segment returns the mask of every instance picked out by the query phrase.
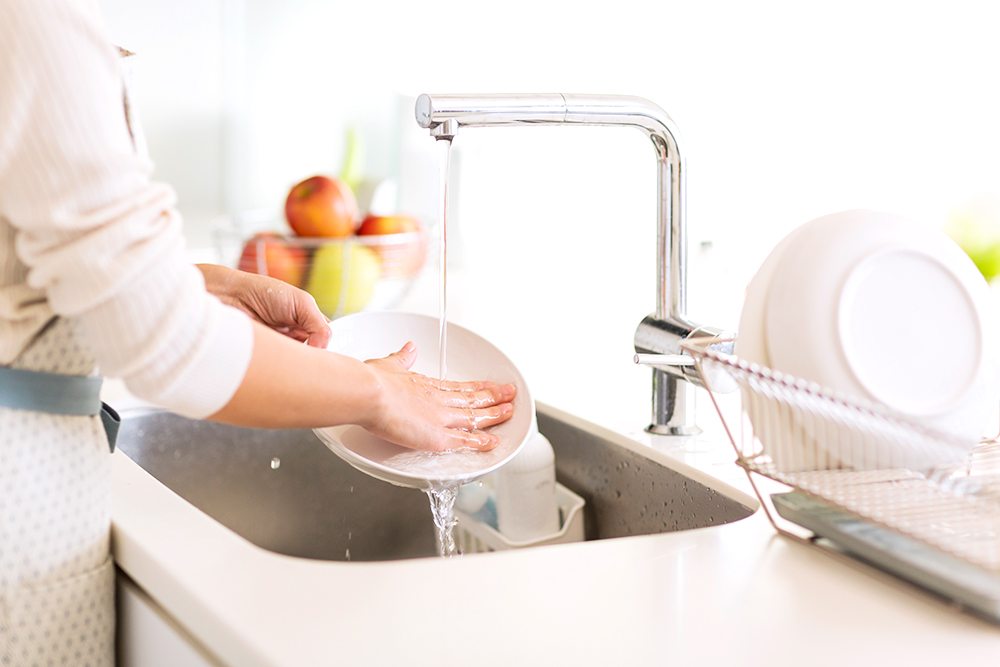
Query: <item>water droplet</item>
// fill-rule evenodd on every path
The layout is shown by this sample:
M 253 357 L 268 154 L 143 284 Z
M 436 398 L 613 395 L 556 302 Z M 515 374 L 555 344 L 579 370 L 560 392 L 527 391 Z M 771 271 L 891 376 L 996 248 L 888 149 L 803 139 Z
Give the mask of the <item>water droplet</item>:
M 145 431 L 141 429 L 137 431 L 137 436 L 139 437 L 143 437 L 145 433 Z
M 280 458 L 276 457 L 275 457 L 271 459 L 270 465 L 272 469 L 277 469 L 280 467 L 281 463 Z
M 268 288 L 267 291 L 267 293 L 271 293 L 274 291 L 270 288 Z

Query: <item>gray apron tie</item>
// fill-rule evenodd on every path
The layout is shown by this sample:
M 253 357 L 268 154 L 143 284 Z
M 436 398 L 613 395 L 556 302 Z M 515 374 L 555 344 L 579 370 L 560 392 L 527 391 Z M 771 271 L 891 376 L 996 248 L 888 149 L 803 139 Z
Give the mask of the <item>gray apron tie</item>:
M 120 417 L 114 409 L 100 400 L 100 389 L 104 378 L 53 374 L 0 366 L 0 406 L 11 408 L 63 415 L 84 416 L 100 415 L 113 453 L 120 423 Z

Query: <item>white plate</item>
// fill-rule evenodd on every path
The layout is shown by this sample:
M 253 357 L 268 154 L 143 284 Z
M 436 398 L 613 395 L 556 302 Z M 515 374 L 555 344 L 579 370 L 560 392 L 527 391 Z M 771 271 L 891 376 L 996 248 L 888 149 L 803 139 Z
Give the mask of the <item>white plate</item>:
M 483 337 L 449 322 L 447 332 L 447 379 L 455 381 L 491 381 L 499 384 L 514 383 L 517 387 L 513 415 L 509 421 L 486 430 L 500 438 L 498 446 L 488 452 L 466 450 L 438 453 L 414 451 L 386 441 L 357 426 L 340 426 L 314 430 L 320 439 L 334 452 L 356 468 L 376 478 L 401 486 L 426 489 L 439 484 L 464 484 L 490 474 L 513 458 L 536 428 L 534 401 L 524 378 L 510 359 Z M 439 319 L 431 316 L 399 312 L 363 312 L 334 320 L 331 324 L 332 337 L 328 350 L 362 360 L 384 357 L 399 350 L 408 340 L 416 343 L 418 356 L 412 371 L 436 378 L 439 373 Z
M 745 360 L 770 368 L 771 362 L 767 350 L 765 323 L 767 301 L 773 275 L 787 249 L 794 244 L 796 237 L 802 234 L 807 226 L 800 226 L 783 238 L 769 254 L 747 286 L 739 322 L 738 333 L 734 348 L 735 354 Z
M 767 302 L 772 278 L 784 254 L 807 227 L 801 225 L 783 238 L 768 255 L 746 288 L 734 350 L 735 354 L 740 358 L 767 368 L 773 367 L 767 349 L 765 321 L 767 310 Z M 779 470 L 788 471 L 817 468 L 818 464 L 815 447 L 791 445 L 790 423 L 760 417 L 769 407 L 767 400 L 744 387 L 741 393 L 741 400 L 753 423 L 755 434 L 766 447 L 769 455 Z
M 870 211 L 848 211 L 813 220 L 795 231 L 791 243 L 781 249 L 771 270 L 766 297 L 748 305 L 763 311 L 763 317 L 745 313 L 741 318 L 764 328 L 749 330 L 750 349 L 768 360 L 771 368 L 886 407 L 905 418 L 962 439 L 970 448 L 981 438 L 997 400 L 997 349 L 995 315 L 988 286 L 967 256 L 944 234 L 899 217 Z M 831 455 L 828 439 L 793 419 L 787 424 L 805 437 L 800 445 L 822 456 Z M 915 469 L 925 469 L 942 461 L 901 449 L 892 459 Z M 867 463 L 838 449 L 837 457 L 849 466 L 864 467 Z M 808 451 L 797 458 L 807 467 L 815 461 Z M 790 457 L 775 452 L 776 461 Z M 762 435 L 772 435 L 764 424 Z
M 939 415 L 958 406 L 974 388 L 982 366 L 984 351 L 984 322 L 972 293 L 963 278 L 942 253 L 916 248 L 895 247 L 876 251 L 861 259 L 849 272 L 841 289 L 837 316 L 838 338 L 849 368 L 864 390 L 877 401 L 910 415 Z
M 967 255 L 942 233 L 897 216 L 869 211 L 848 211 L 811 221 L 781 258 L 770 282 L 765 321 L 767 351 L 773 368 L 882 405 L 940 430 L 962 436 L 974 443 L 982 436 L 988 411 L 983 403 L 995 382 L 996 365 L 995 318 L 990 290 Z

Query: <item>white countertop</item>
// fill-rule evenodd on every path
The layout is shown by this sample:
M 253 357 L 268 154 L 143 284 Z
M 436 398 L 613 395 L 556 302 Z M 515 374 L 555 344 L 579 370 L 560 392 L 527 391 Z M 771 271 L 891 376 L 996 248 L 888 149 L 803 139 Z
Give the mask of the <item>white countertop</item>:
M 774 665 L 793 664 L 954 664 L 961 659 L 981 661 L 1000 654 L 1000 630 L 878 572 L 776 536 L 762 512 L 729 525 L 683 532 L 442 559 L 422 559 L 384 563 L 321 562 L 287 557 L 260 549 L 225 529 L 157 483 L 119 452 L 115 454 L 114 550 L 120 566 L 211 651 L 233 665 L 378 664 L 435 664 L 459 656 L 477 665 L 622 664 Z
M 259 548 L 227 530 L 159 484 L 119 451 L 114 456 L 113 550 L 120 566 L 211 652 L 232 665 L 437 665 L 441 664 L 520 665 L 696 664 L 701 665 L 952 664 L 993 660 L 1000 654 L 1000 628 L 958 611 L 930 595 L 868 567 L 777 536 L 761 510 L 748 519 L 713 528 L 444 559 L 422 559 L 382 563 L 321 562 L 282 556 Z M 709 441 L 683 447 L 661 442 L 659 449 L 685 464 L 750 492 L 728 444 L 718 438 L 717 422 L 705 415 Z M 646 411 L 624 403 L 635 391 L 616 391 L 621 411 L 604 410 L 640 426 Z M 539 399 L 565 409 L 578 398 L 568 393 L 554 399 L 536 389 Z M 412 309 L 428 311 L 427 291 L 416 290 L 408 301 Z M 454 319 L 468 326 L 474 318 L 457 307 Z M 604 420 L 604 424 L 624 434 L 637 430 Z M 528 362 L 541 369 L 542 354 Z

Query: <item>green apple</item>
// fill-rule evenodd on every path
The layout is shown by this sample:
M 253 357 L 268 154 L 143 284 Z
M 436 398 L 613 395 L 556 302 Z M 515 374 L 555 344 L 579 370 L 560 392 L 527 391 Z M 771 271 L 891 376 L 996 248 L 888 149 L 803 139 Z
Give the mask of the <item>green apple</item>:
M 960 244 L 983 275 L 987 282 L 991 282 L 997 275 L 1000 275 L 1000 240 L 996 240 L 990 243 L 977 243 L 966 245 Z
M 380 274 L 380 265 L 377 255 L 370 249 L 351 241 L 321 246 L 315 253 L 306 289 L 315 299 L 320 310 L 330 318 L 360 311 L 372 298 L 375 286 Z M 346 279 L 346 286 L 342 281 Z
M 1000 275 L 1000 198 L 991 194 L 984 194 L 973 198 L 951 213 L 945 231 L 969 256 L 988 282 Z

